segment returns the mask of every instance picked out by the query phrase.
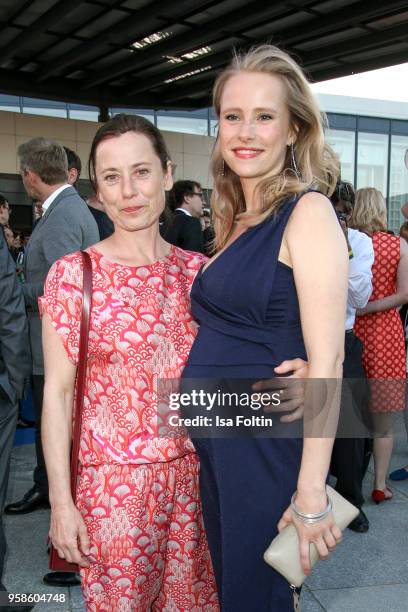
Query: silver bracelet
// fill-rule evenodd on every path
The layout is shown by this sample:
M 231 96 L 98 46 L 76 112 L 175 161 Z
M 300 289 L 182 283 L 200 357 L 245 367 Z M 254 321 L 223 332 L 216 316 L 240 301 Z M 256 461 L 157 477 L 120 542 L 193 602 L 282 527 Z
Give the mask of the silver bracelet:
M 322 512 L 316 513 L 303 513 L 297 508 L 295 504 L 295 500 L 297 493 L 296 491 L 291 498 L 291 508 L 296 517 L 301 521 L 305 523 L 312 524 L 319 522 L 325 519 L 329 515 L 332 510 L 332 503 L 330 498 L 327 494 L 327 507 Z

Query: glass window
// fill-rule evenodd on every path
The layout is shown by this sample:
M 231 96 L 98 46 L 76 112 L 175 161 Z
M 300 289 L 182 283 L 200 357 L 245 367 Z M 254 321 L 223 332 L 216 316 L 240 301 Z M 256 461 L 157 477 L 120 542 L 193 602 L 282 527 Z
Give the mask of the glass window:
M 388 135 L 382 134 L 358 132 L 358 156 L 357 179 L 357 188 L 372 187 L 378 189 L 386 197 L 387 191 Z
M 72 119 L 91 121 L 97 122 L 99 117 L 99 107 L 95 106 L 76 104 L 68 104 L 69 112 L 69 118 Z
M 346 130 L 355 131 L 357 126 L 356 116 L 327 112 L 326 115 L 329 123 L 329 127 L 332 129 Z
M 0 94 L 0 111 L 20 112 L 20 100 L 19 96 L 8 95 L 4 94 Z
M 208 108 L 196 111 L 159 111 L 157 114 L 157 127 L 162 130 L 202 135 L 208 135 Z
M 29 114 L 48 116 L 67 118 L 67 105 L 65 102 L 53 101 L 42 99 L 23 97 L 22 100 L 23 108 L 23 112 Z
M 217 138 L 215 137 L 217 137 L 219 122 L 220 121 L 216 120 L 211 119 L 210 122 L 210 136 Z
M 339 155 L 341 166 L 341 176 L 343 180 L 348 181 L 354 184 L 355 137 L 355 132 L 351 131 L 342 130 L 328 129 L 326 132 L 326 141 L 334 150 Z
M 29 106 L 23 106 L 23 113 L 34 115 L 40 115 L 45 116 L 56 117 L 67 118 L 67 111 L 62 109 L 48 108 L 33 107 Z
M 405 166 L 404 159 L 405 151 L 408 150 L 408 136 L 401 136 L 393 135 L 391 142 L 390 188 L 388 203 L 388 227 L 396 233 L 399 233 L 399 229 L 404 220 L 400 210 L 403 204 L 408 201 L 408 171 Z

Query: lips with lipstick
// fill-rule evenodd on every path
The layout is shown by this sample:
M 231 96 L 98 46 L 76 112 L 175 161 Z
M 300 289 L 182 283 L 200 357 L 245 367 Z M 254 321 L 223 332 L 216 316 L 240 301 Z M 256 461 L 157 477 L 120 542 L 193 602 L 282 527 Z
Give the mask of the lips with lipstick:
M 263 152 L 263 150 L 258 148 L 248 147 L 238 147 L 233 149 L 235 156 L 241 159 L 249 159 L 257 157 L 257 156 Z
M 137 214 L 141 212 L 145 209 L 146 209 L 146 205 L 134 205 L 136 206 L 131 206 L 121 209 L 121 212 L 123 212 L 126 214 Z

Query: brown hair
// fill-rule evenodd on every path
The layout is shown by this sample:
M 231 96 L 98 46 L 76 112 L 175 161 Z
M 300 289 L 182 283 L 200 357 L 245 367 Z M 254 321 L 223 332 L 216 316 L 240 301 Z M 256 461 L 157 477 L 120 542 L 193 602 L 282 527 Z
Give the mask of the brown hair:
M 353 210 L 355 203 L 355 194 L 354 189 L 352 184 L 346 181 L 339 180 L 337 182 L 335 189 L 330 198 L 332 203 L 335 207 L 340 204 L 346 209 L 346 214 L 351 214 Z
M 62 145 L 55 141 L 39 137 L 22 144 L 18 148 L 17 152 L 20 162 L 20 167 L 23 172 L 29 170 L 37 174 L 42 181 L 48 185 L 53 185 L 66 182 L 68 177 L 68 166 L 66 153 Z
M 403 238 L 408 242 L 408 221 L 405 221 L 401 226 L 399 231 L 399 235 Z
M 387 231 L 387 211 L 385 201 L 381 192 L 374 188 L 363 188 L 356 191 L 356 196 L 354 209 L 348 226 L 370 234 L 379 231 Z
M 172 188 L 169 193 L 169 206 L 173 211 L 177 208 L 183 205 L 185 196 L 190 196 L 194 195 L 196 189 L 202 189 L 200 183 L 195 181 L 187 180 L 180 180 L 175 182 Z
M 215 83 L 213 93 L 213 103 L 217 116 L 220 116 L 221 100 L 225 85 L 231 77 L 243 71 L 263 73 L 280 77 L 285 85 L 291 127 L 296 137 L 294 147 L 297 166 L 300 172 L 300 176 L 295 173 L 291 163 L 290 147 L 286 153 L 285 168 L 279 175 L 269 177 L 260 182 L 257 188 L 262 196 L 262 205 L 259 213 L 255 215 L 245 212 L 245 201 L 239 177 L 224 163 L 217 137 L 212 156 L 211 167 L 214 178 L 214 188 L 212 200 L 216 238 L 215 242 L 217 249 L 222 248 L 228 240 L 236 220 L 243 222 L 249 227 L 257 224 L 271 214 L 276 212 L 281 204 L 291 195 L 302 192 L 313 186 L 329 196 L 333 192 L 339 172 L 339 164 L 337 156 L 324 142 L 325 117 L 321 114 L 306 78 L 297 63 L 286 53 L 274 46 L 264 45 L 253 49 L 244 55 L 236 55 L 230 65 L 220 74 Z
M 163 171 L 166 172 L 168 164 L 171 159 L 163 137 L 160 131 L 149 121 L 143 117 L 136 115 L 131 115 L 122 113 L 116 115 L 111 119 L 99 128 L 94 137 L 91 148 L 88 164 L 88 171 L 90 180 L 95 193 L 97 193 L 97 184 L 95 172 L 96 162 L 96 151 L 99 144 L 108 138 L 117 137 L 130 131 L 146 136 L 151 143 L 154 150 L 160 160 Z

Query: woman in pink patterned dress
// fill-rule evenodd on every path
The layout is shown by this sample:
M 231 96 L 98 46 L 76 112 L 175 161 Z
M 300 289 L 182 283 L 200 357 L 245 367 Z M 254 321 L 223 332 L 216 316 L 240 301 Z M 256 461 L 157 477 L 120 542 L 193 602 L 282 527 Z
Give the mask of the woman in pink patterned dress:
M 86 386 L 80 453 L 81 468 L 76 508 L 71 498 L 69 482 L 69 453 L 73 398 L 78 352 L 82 289 L 82 259 L 78 252 L 59 259 L 50 270 L 40 303 L 43 315 L 43 337 L 46 373 L 43 419 L 43 441 L 50 486 L 51 518 L 50 536 L 61 557 L 80 564 L 83 590 L 88 611 L 136 612 L 159 611 L 217 611 L 219 607 L 211 563 L 202 521 L 198 482 L 198 461 L 190 440 L 183 435 L 170 438 L 157 436 L 157 379 L 179 377 L 197 331 L 190 310 L 190 286 L 205 257 L 169 245 L 159 235 L 159 217 L 164 207 L 165 191 L 172 187 L 171 162 L 160 132 L 142 117 L 118 115 L 97 131 L 91 150 L 90 169 L 96 191 L 115 227 L 114 235 L 88 249 L 93 269 L 93 289 Z

